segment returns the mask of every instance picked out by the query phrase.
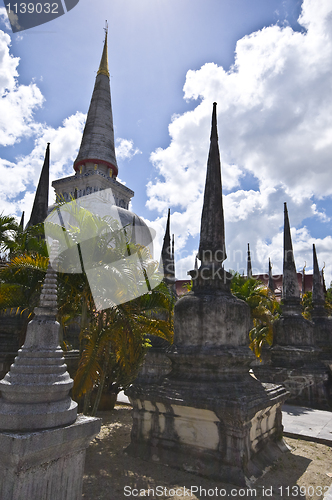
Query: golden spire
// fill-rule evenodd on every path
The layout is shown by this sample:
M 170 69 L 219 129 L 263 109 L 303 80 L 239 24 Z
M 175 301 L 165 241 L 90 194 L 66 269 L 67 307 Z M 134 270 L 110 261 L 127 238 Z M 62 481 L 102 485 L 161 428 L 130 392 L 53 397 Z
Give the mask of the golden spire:
M 106 75 L 106 76 L 110 77 L 108 66 L 108 56 L 107 45 L 108 25 L 106 20 L 105 37 L 104 46 L 101 60 L 99 68 L 97 75 L 102 74 Z

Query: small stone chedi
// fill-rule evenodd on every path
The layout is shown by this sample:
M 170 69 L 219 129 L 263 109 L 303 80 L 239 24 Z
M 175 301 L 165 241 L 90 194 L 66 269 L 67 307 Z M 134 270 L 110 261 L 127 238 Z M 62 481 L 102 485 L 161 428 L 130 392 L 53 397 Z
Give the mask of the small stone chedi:
M 314 341 L 317 346 L 321 348 L 320 360 L 329 368 L 330 378 L 332 373 L 332 317 L 328 316 L 328 312 L 324 305 L 325 305 L 325 301 L 324 286 L 322 280 L 322 276 L 319 271 L 318 263 L 315 245 L 313 243 L 313 278 L 312 295 L 313 309 L 311 314 L 314 325 Z M 332 392 L 331 381 L 328 389 L 330 393 Z
M 216 115 L 216 103 L 213 108 L 211 139 L 201 225 L 199 253 L 201 268 L 190 271 L 193 281 L 193 290 L 177 301 L 175 308 L 174 346 L 168 354 L 172 362 L 172 371 L 156 383 L 137 382 L 126 391 L 133 405 L 133 427 L 128 451 L 133 454 L 174 467 L 239 485 L 245 485 L 250 478 L 260 475 L 265 467 L 284 449 L 282 438 L 281 405 L 289 393 L 281 386 L 261 383 L 249 374 L 249 366 L 254 356 L 249 347 L 250 311 L 246 303 L 234 297 L 230 291 L 231 275 L 223 269 L 223 262 L 226 258 L 221 178 Z
M 138 376 L 138 382 L 153 382 L 157 383 L 162 377 L 170 372 L 171 368 L 171 362 L 166 353 L 170 345 L 166 339 L 152 335 L 147 335 L 151 345 L 145 356 L 144 362 Z M 176 281 L 175 275 L 174 252 L 174 234 L 173 236 L 171 245 L 170 228 L 170 209 L 169 209 L 161 254 L 161 258 L 159 270 L 164 275 L 163 282 L 167 285 L 175 300 L 177 297 L 175 285 Z M 162 319 L 167 320 L 169 317 L 163 315 Z
M 265 366 L 257 366 L 254 370 L 256 375 L 260 380 L 284 384 L 291 394 L 287 402 L 320 409 L 329 409 L 329 399 L 327 386 L 328 382 L 328 369 L 319 359 L 321 355 L 319 347 L 315 346 L 315 336 L 318 336 L 318 328 L 319 320 L 316 320 L 317 328 L 314 332 L 314 324 L 303 317 L 300 295 L 293 250 L 287 206 L 285 202 L 284 207 L 284 251 L 283 274 L 282 303 L 282 313 L 279 319 L 275 321 L 273 347 L 269 350 L 270 362 Z M 323 299 L 321 294 L 318 299 L 317 286 L 314 282 L 313 304 L 314 302 L 316 310 L 313 315 L 317 315 L 318 307 Z
M 56 272 L 49 266 L 44 283 L 39 308 L 35 308 L 35 316 L 28 326 L 25 343 L 19 351 L 9 372 L 0 383 L 1 396 L 0 401 L 0 498 L 8 500 L 36 499 L 51 500 L 77 500 L 81 498 L 83 473 L 86 449 L 91 439 L 100 431 L 100 420 L 91 417 L 77 416 L 77 405 L 68 394 L 74 382 L 70 378 L 64 361 L 63 352 L 59 344 L 59 324 L 56 320 L 57 306 L 57 295 Z

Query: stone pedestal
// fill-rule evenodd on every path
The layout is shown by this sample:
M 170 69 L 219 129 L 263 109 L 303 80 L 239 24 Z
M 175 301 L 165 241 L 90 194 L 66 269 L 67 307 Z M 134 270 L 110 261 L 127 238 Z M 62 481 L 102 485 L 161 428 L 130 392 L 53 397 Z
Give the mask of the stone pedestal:
M 90 441 L 100 431 L 100 420 L 91 417 L 79 416 L 73 424 L 63 427 L 34 432 L 21 433 L 17 432 L 0 433 L 0 498 L 6 500 L 40 499 L 45 500 L 80 500 L 82 496 L 82 484 L 86 450 Z
M 182 381 L 171 378 L 166 379 L 161 386 L 134 386 L 127 393 L 133 405 L 133 427 L 128 452 L 140 457 L 218 480 L 244 486 L 262 474 L 268 465 L 270 465 L 287 449 L 282 439 L 282 419 L 281 406 L 287 396 L 284 388 L 270 384 L 261 384 L 248 374 L 247 380 L 226 382 L 220 381 L 201 383 L 197 381 Z

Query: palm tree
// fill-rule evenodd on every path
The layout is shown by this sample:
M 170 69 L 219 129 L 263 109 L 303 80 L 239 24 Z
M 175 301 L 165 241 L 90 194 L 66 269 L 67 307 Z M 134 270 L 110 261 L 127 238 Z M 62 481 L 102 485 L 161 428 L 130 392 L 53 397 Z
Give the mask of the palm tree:
M 264 344 L 272 345 L 273 341 L 273 322 L 280 316 L 280 306 L 271 290 L 260 281 L 253 278 L 247 278 L 235 272 L 231 284 L 231 291 L 236 297 L 245 301 L 250 306 L 251 315 L 253 326 L 249 333 L 250 342 L 249 346 L 253 351 L 257 358 L 261 360 L 262 348 Z
M 171 342 L 173 335 L 173 322 L 168 319 L 168 314 L 172 296 L 165 283 L 161 283 L 148 293 L 128 302 L 117 305 L 104 311 L 95 313 L 89 328 L 83 332 L 82 337 L 83 350 L 74 384 L 73 395 L 78 400 L 85 394 L 84 414 L 88 411 L 92 389 L 97 388 L 97 394 L 92 410 L 92 416 L 96 413 L 101 396 L 103 392 L 116 394 L 130 385 L 137 376 L 146 352 L 150 345 L 147 334 L 159 336 Z M 162 313 L 166 313 L 167 320 L 157 318 Z
M 152 260 L 147 248 L 131 242 L 130 231 L 120 227 L 117 221 L 109 217 L 100 218 L 80 207 L 72 218 L 73 224 L 66 229 L 66 240 L 69 244 L 68 250 L 63 252 L 59 259 L 60 270 L 75 271 L 69 274 L 58 271 L 58 318 L 64 329 L 74 318 L 81 317 L 81 358 L 75 382 L 74 393 L 78 399 L 85 394 L 85 411 L 87 411 L 91 392 L 94 387 L 98 387 L 97 398 L 92 411 L 96 411 L 103 390 L 116 393 L 130 383 L 136 376 L 149 344 L 146 334 L 158 335 L 171 340 L 172 334 L 172 298 L 166 286 L 161 284 L 155 290 L 149 285 L 155 281 L 158 263 Z M 42 282 L 48 263 L 48 258 L 32 249 L 28 241 L 20 234 L 23 254 L 12 258 L 11 262 L 0 272 L 0 307 L 25 307 L 31 316 L 40 294 Z M 97 280 L 92 294 L 86 272 L 78 274 L 74 248 L 79 249 L 80 256 L 84 255 L 83 269 L 93 270 Z M 63 227 L 50 222 L 46 231 L 55 239 L 63 237 Z M 105 273 L 107 273 L 107 286 L 113 289 L 112 302 L 105 307 L 103 294 Z M 167 311 L 166 320 L 159 319 L 161 311 Z M 142 295 L 142 290 L 148 286 L 150 291 Z M 102 281 L 98 287 L 98 278 Z M 135 300 L 127 300 L 135 296 Z
M 0 309 L 16 309 L 16 314 L 21 314 L 24 319 L 19 340 L 20 345 L 24 344 L 26 330 L 28 323 L 32 318 L 34 309 L 39 303 L 42 284 L 48 265 L 48 257 L 37 255 L 34 256 L 26 254 L 12 258 L 5 266 L 0 269 Z
M 44 234 L 44 226 L 43 223 L 32 226 L 30 226 L 25 229 L 24 230 L 21 226 L 17 226 L 10 246 L 10 259 L 16 256 L 20 256 L 24 254 L 31 255 L 39 255 L 47 257 L 48 255 L 47 247 Z
M 2 256 L 8 252 L 12 248 L 13 242 L 13 237 L 17 231 L 19 227 L 14 217 L 10 216 L 6 216 L 0 213 L 0 256 Z

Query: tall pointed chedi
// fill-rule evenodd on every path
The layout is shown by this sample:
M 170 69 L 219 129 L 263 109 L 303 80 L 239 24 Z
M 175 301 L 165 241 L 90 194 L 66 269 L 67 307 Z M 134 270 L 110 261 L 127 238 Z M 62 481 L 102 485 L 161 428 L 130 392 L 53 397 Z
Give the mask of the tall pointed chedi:
M 161 254 L 161 270 L 165 277 L 172 276 L 172 250 L 171 246 L 170 227 L 170 209 L 168 209 L 168 215 L 167 219 L 165 232 Z
M 168 214 L 165 232 L 161 254 L 161 264 L 160 269 L 164 276 L 164 280 L 166 284 L 170 285 L 175 290 L 175 275 L 174 252 L 174 238 L 171 244 L 170 227 L 170 209 L 168 209 Z
M 222 263 L 226 259 L 225 244 L 225 236 L 224 219 L 222 199 L 222 189 L 219 148 L 218 143 L 216 103 L 213 103 L 213 109 L 210 142 L 210 148 L 208 158 L 206 180 L 202 213 L 201 219 L 200 240 L 198 256 L 203 265 L 214 262 Z
M 284 242 L 282 299 L 282 314 L 279 320 L 274 323 L 274 344 L 288 346 L 313 346 L 313 336 L 312 323 L 302 316 L 302 309 L 300 296 L 300 292 L 297 275 L 293 250 L 288 213 L 287 204 L 284 202 Z
M 112 177 L 117 178 L 118 170 L 115 152 L 113 120 L 110 89 L 110 76 L 108 67 L 107 38 L 107 32 L 106 30 L 103 52 L 95 83 L 81 143 L 78 155 L 74 163 L 74 170 L 79 171 L 80 167 L 89 162 L 100 165 L 105 165 L 109 170 Z
M 128 210 L 129 203 L 134 194 L 132 190 L 117 181 L 118 170 L 115 149 L 113 118 L 110 87 L 110 77 L 108 65 L 107 29 L 106 31 L 102 55 L 97 74 L 83 134 L 78 154 L 73 166 L 76 175 L 53 181 L 52 185 L 55 189 L 57 198 L 64 201 L 69 201 L 74 198 L 79 198 L 100 190 L 111 189 L 115 205 Z
M 25 212 L 23 210 L 20 221 L 19 226 L 23 231 L 24 228 L 24 216 Z
M 50 155 L 50 143 L 47 143 L 47 145 L 44 162 L 41 173 L 35 196 L 32 210 L 29 222 L 27 223 L 27 227 L 43 223 L 46 218 L 48 214 L 49 183 L 49 177 Z
M 249 367 L 254 357 L 249 348 L 250 311 L 247 304 L 233 296 L 230 291 L 231 275 L 224 270 L 222 264 L 226 257 L 219 152 L 216 125 L 216 103 L 213 107 L 211 139 L 201 223 L 201 229 L 199 250 L 200 267 L 189 272 L 193 280 L 192 290 L 177 301 L 174 311 L 174 343 L 167 353 L 172 362 L 172 371 L 155 383 L 135 383 L 127 391 L 134 408 L 133 417 L 134 422 L 128 451 L 133 454 L 197 474 L 245 486 L 252 477 L 260 475 L 273 455 L 280 453 L 282 427 L 281 422 L 281 406 L 287 394 L 283 387 L 272 385 L 266 387 L 249 375 Z
M 269 267 L 268 276 L 269 274 L 268 283 L 268 287 L 274 294 L 275 289 L 275 285 L 272 272 L 272 266 L 270 258 L 269 259 Z
M 173 233 L 172 236 L 172 258 L 171 256 L 172 262 L 172 274 L 174 277 L 175 279 L 175 237 Z
M 325 297 L 327 292 L 326 286 L 324 274 L 324 271 L 325 263 L 324 266 L 321 271 L 321 274 L 322 284 Z
M 167 340 L 157 336 L 147 334 L 151 346 L 145 356 L 143 364 L 136 380 L 136 383 L 143 384 L 158 383 L 161 378 L 170 372 L 171 363 L 166 353 L 171 344 Z M 168 209 L 168 214 L 159 267 L 159 272 L 164 276 L 163 280 L 172 294 L 175 301 L 177 297 L 175 284 L 176 282 L 174 269 L 174 240 L 171 246 L 170 227 L 170 209 Z M 172 311 L 164 312 L 156 313 L 156 318 L 161 320 L 170 321 L 172 317 Z
M 283 283 L 282 296 L 284 307 L 284 311 L 287 312 L 289 308 L 291 312 L 295 311 L 301 314 L 300 297 L 300 293 L 294 257 L 289 221 L 288 212 L 286 203 L 284 203 L 284 247 L 283 270 Z
M 313 244 L 313 277 L 312 296 L 312 300 L 314 308 L 324 307 L 325 301 L 324 289 L 323 288 L 321 273 L 320 274 L 318 263 L 316 251 L 315 244 Z
M 251 261 L 250 246 L 248 242 L 247 260 L 247 278 L 252 278 L 252 265 Z

